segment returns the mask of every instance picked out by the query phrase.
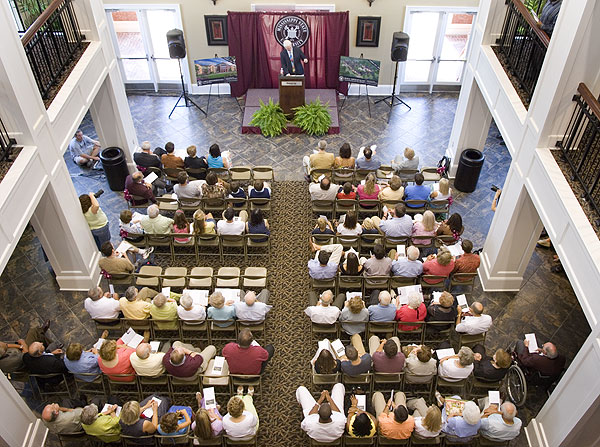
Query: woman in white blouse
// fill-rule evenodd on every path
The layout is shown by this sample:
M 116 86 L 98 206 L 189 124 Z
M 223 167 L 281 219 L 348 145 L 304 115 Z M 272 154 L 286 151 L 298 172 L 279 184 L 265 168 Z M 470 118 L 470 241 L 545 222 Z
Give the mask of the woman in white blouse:
M 338 224 L 337 231 L 339 235 L 348 236 L 354 236 L 362 234 L 362 226 L 358 222 L 358 214 L 354 211 L 348 211 L 343 222 Z
M 425 438 L 432 438 L 437 436 L 440 434 L 442 427 L 442 414 L 438 406 L 432 405 L 428 407 L 424 399 L 422 397 L 417 399 L 411 399 L 407 401 L 407 408 L 411 411 L 413 411 L 412 415 L 415 423 L 414 433 L 419 436 Z
M 438 368 L 438 375 L 443 379 L 450 382 L 456 382 L 467 378 L 472 372 L 474 368 L 473 361 L 474 363 L 474 353 L 469 347 L 463 346 L 460 349 L 457 355 L 448 356 L 441 359 Z
M 253 403 L 253 399 L 254 387 L 249 386 L 247 395 L 243 396 L 243 387 L 239 386 L 237 390 L 237 395 L 231 398 L 227 405 L 227 409 L 228 413 L 223 417 L 223 428 L 228 436 L 236 440 L 246 440 L 255 436 L 258 430 L 259 422 L 258 415 Z

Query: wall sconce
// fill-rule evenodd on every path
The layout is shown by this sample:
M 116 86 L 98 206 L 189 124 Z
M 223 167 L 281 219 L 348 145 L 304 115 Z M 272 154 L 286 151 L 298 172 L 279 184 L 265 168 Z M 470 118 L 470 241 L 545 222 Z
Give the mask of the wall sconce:
M 375 0 L 367 0 L 369 4 L 369 6 L 370 8 Z M 215 1 L 217 0 L 213 0 Z

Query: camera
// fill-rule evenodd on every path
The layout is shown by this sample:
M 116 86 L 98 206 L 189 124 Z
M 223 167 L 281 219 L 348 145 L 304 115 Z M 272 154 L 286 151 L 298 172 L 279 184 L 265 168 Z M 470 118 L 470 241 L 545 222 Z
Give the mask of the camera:
M 102 189 L 98 190 L 95 194 L 94 192 L 94 197 L 97 198 L 98 198 L 105 192 L 103 191 L 105 190 Z
M 499 189 L 500 188 L 494 185 L 492 185 L 490 189 L 495 192 L 497 192 Z

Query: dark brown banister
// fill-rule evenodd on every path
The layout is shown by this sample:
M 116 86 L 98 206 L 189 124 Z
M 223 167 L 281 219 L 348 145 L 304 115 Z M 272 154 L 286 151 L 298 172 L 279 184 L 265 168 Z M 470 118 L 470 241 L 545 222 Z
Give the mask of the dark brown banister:
M 533 31 L 539 38 L 543 45 L 547 48 L 550 42 L 550 38 L 547 33 L 540 28 L 530 12 L 521 0 L 509 0 L 515 7 L 523 17 L 528 23 Z
M 26 30 L 25 34 L 21 37 L 22 45 L 25 46 L 31 41 L 36 34 L 41 28 L 48 20 L 55 11 L 63 4 L 64 0 L 53 0 L 50 4 L 40 15 L 30 27 Z
M 589 89 L 584 83 L 580 83 L 577 90 L 581 96 L 583 100 L 587 105 L 589 107 L 589 111 L 593 113 L 600 122 L 600 102 L 594 96 Z

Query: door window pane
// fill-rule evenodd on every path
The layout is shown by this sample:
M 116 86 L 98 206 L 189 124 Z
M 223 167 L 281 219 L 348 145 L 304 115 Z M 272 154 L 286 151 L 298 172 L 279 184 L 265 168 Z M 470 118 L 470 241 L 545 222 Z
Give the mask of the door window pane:
M 451 83 L 457 83 L 461 81 L 462 72 L 465 62 L 461 61 L 440 61 L 436 78 L 436 82 Z
M 472 14 L 459 14 L 449 13 L 447 16 L 445 33 L 441 53 L 441 59 L 466 59 L 466 54 L 468 41 L 471 31 L 474 15 Z
M 427 61 L 406 61 L 405 78 L 405 82 L 415 82 L 426 83 L 429 81 L 429 77 L 431 62 Z
M 175 59 L 155 59 L 156 65 L 158 71 L 159 77 L 159 81 L 180 81 L 180 74 L 178 65 L 178 61 Z
M 432 59 L 434 48 L 440 13 L 434 12 L 418 12 L 411 14 L 412 21 L 408 54 L 408 59 Z
M 175 10 L 159 10 L 149 9 L 145 11 L 148 22 L 148 28 L 150 32 L 150 38 L 155 58 L 168 58 L 169 54 L 166 33 L 170 30 L 177 28 L 176 23 Z
M 146 55 L 139 23 L 136 11 L 112 11 L 113 24 L 117 39 L 117 43 L 121 57 L 145 57 Z
M 123 59 L 122 61 L 125 73 L 126 81 L 150 81 L 150 76 L 148 64 L 145 59 Z

